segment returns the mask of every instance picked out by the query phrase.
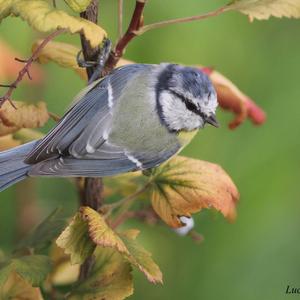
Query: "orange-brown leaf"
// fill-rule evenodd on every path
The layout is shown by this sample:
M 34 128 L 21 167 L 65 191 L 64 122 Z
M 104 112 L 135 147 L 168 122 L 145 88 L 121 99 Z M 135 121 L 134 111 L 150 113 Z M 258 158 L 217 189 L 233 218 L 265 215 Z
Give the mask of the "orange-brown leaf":
M 245 121 L 248 117 L 254 124 L 259 125 L 265 122 L 266 116 L 263 110 L 257 105 L 247 96 L 242 92 L 228 79 L 220 73 L 209 68 L 201 68 L 204 72 L 208 74 L 217 92 L 219 105 L 224 109 L 232 111 L 235 115 L 235 119 L 228 125 L 231 129 L 235 128 Z
M 28 300 L 42 300 L 44 299 L 39 288 L 33 287 L 19 275 L 15 272 L 12 272 L 0 292 L 2 297 L 4 297 L 0 299 Z
M 214 208 L 219 211 L 230 220 L 234 220 L 236 213 L 236 206 L 239 196 L 237 189 L 233 182 L 226 172 L 219 166 L 212 163 L 184 157 L 178 156 L 156 169 L 152 193 L 152 205 L 157 214 L 170 226 L 177 228 L 183 225 L 179 218 L 182 216 L 188 216 L 199 211 L 204 208 Z

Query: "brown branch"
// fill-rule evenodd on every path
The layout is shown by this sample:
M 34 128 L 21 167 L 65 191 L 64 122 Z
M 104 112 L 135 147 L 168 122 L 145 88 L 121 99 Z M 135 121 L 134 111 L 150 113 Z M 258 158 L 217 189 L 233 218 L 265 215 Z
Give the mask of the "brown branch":
M 92 208 L 98 212 L 104 201 L 103 196 L 103 184 L 101 178 L 86 178 L 84 179 L 78 179 L 84 182 L 82 183 L 79 182 L 80 206 L 88 206 Z M 96 61 L 100 53 L 100 48 L 92 48 L 88 40 L 86 40 L 85 36 L 81 33 L 81 41 L 84 59 L 87 61 Z M 98 18 L 98 7 L 99 5 L 98 0 L 92 0 L 90 4 L 85 11 L 80 14 L 81 17 L 97 24 Z M 78 280 L 81 281 L 85 279 L 88 275 L 94 263 L 94 257 L 90 255 L 86 260 L 80 267 L 80 272 Z M 88 67 L 87 70 L 88 78 L 90 79 L 95 70 L 96 66 L 94 67 Z
M 25 64 L 21 71 L 19 72 L 18 76 L 14 82 L 12 84 L 8 85 L 0 85 L 2 87 L 8 87 L 8 89 L 4 96 L 0 97 L 0 109 L 6 101 L 9 101 L 14 108 L 16 109 L 16 108 L 12 102 L 11 99 L 12 94 L 19 84 L 23 79 L 24 76 L 27 75 L 29 79 L 32 79 L 29 70 L 33 62 L 38 58 L 41 51 L 47 44 L 49 42 L 57 36 L 62 33 L 66 32 L 66 29 L 62 29 L 55 31 L 45 38 L 41 44 L 36 48 L 31 57 L 27 60 L 23 60 L 16 58 L 16 60 Z
M 126 32 L 119 40 L 116 45 L 113 51 L 111 51 L 111 52 L 105 67 L 105 72 L 108 73 L 115 67 L 117 63 L 124 53 L 125 49 L 130 41 L 136 36 L 135 32 L 139 30 L 143 25 L 143 13 L 146 2 L 146 0 L 137 0 L 135 6 L 135 7 L 130 23 Z
M 92 48 L 89 41 L 85 38 L 84 33 L 79 36 L 81 37 L 81 41 L 83 52 L 83 54 L 85 61 L 97 61 L 100 51 L 99 47 L 95 48 Z M 90 4 L 84 12 L 80 13 L 80 17 L 84 19 L 88 20 L 96 24 L 98 23 L 98 7 L 99 5 L 98 0 L 92 0 Z M 96 67 L 97 66 L 93 67 L 88 67 L 87 70 L 88 78 L 90 78 L 94 72 Z

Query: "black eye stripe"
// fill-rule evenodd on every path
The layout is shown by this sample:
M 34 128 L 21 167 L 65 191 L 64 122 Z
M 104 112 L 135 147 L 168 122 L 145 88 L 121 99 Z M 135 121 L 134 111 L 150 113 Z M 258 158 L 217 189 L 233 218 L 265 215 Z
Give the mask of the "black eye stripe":
M 171 93 L 175 96 L 181 99 L 182 101 L 185 105 L 187 109 L 191 111 L 205 119 L 205 115 L 198 109 L 196 105 L 189 100 L 189 99 L 178 93 L 174 91 L 170 90 Z

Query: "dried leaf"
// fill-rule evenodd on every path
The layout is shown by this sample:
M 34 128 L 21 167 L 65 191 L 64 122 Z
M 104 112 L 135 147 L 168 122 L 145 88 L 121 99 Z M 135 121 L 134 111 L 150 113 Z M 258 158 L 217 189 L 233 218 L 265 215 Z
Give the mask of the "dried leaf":
M 9 276 L 6 282 L 0 291 L 0 298 L 3 299 L 24 300 L 43 300 L 43 298 L 41 292 L 39 288 L 35 288 L 33 287 L 20 276 L 15 272 L 12 272 Z
M 249 16 L 250 21 L 253 21 L 254 19 L 263 20 L 269 19 L 272 16 L 280 18 L 282 17 L 295 18 L 300 18 L 300 0 L 235 0 L 228 5 L 227 10 L 236 10 L 240 12 Z
M 229 125 L 231 129 L 235 128 L 245 121 L 247 117 L 251 120 L 254 124 L 259 125 L 265 122 L 266 116 L 263 110 L 258 106 L 247 96 L 243 93 L 229 80 L 224 76 L 218 72 L 208 68 L 201 67 L 201 70 L 208 74 L 217 92 L 219 105 L 224 109 L 229 110 L 235 113 L 236 117 Z
M 78 284 L 73 290 L 67 300 L 102 300 L 106 299 L 113 300 L 122 300 L 133 294 L 133 284 L 131 272 L 131 267 L 129 263 L 125 261 L 122 255 L 114 249 L 97 247 L 95 254 L 95 262 L 87 278 Z
M 21 142 L 13 138 L 14 137 L 10 134 L 2 137 L 0 137 L 0 152 L 20 145 L 21 143 Z M 0 126 L 0 131 L 1 129 L 1 124 Z
M 165 164 L 157 168 L 154 175 L 154 180 L 152 190 L 152 204 L 155 211 L 169 226 L 177 228 L 183 225 L 179 218 L 182 216 L 191 216 L 191 214 L 199 211 L 204 208 L 208 208 L 212 207 L 221 212 L 224 216 L 230 220 L 234 219 L 236 215 L 235 207 L 239 197 L 239 195 L 236 187 L 228 175 L 220 166 L 207 162 L 194 159 L 177 156 Z
M 116 249 L 119 253 L 125 253 L 129 254 L 127 249 L 123 242 L 117 234 L 109 227 L 105 221 L 98 212 L 89 207 L 80 207 L 80 211 L 82 219 L 86 221 L 88 225 L 90 237 L 95 244 L 104 247 L 108 247 Z
M 24 279 L 28 283 L 35 287 L 40 286 L 47 276 L 51 269 L 51 263 L 50 259 L 46 256 L 42 255 L 30 255 L 21 257 L 17 258 L 14 258 L 0 265 L 0 290 L 7 281 L 11 273 L 15 272 Z
M 80 75 L 83 80 L 87 80 L 87 76 L 86 69 L 79 67 L 77 62 L 76 57 L 80 50 L 80 49 L 70 44 L 66 43 L 50 41 L 39 53 L 38 62 L 45 64 L 51 61 L 57 64 L 62 67 L 66 68 L 70 68 Z M 34 51 L 39 45 L 43 41 L 39 40 L 33 44 L 32 51 Z
M 11 79 L 15 79 L 16 78 L 18 73 L 21 69 L 23 66 L 21 63 L 16 61 L 15 58 L 20 58 L 21 56 L 20 54 L 15 51 L 5 42 L 0 40 L 0 59 L 1 63 L 0 68 L 0 79 L 1 83 Z M 24 77 L 24 81 L 28 83 L 32 83 L 36 84 L 41 82 L 43 79 L 43 73 L 41 69 L 38 65 L 35 64 L 34 63 L 30 69 L 30 73 L 32 77 L 32 81 L 31 79 L 30 81 L 28 77 Z
M 92 47 L 98 47 L 107 33 L 99 26 L 91 22 L 81 18 L 68 15 L 66 12 L 53 8 L 48 2 L 41 0 L 0 0 L 0 21 L 4 18 L 10 15 L 19 16 L 29 24 L 33 28 L 41 32 L 47 32 L 59 29 L 66 29 L 73 33 L 83 33 L 88 41 L 89 41 Z
M 95 246 L 90 239 L 88 233 L 88 227 L 85 221 L 81 217 L 80 213 L 77 213 L 71 222 L 61 234 L 56 241 L 56 244 L 61 248 L 63 248 L 66 254 L 70 254 L 71 258 L 71 264 L 79 264 L 84 262 L 86 258 L 90 256 L 94 252 Z
M 64 0 L 68 5 L 73 10 L 78 13 L 85 11 L 89 4 L 90 4 L 91 0 Z
M 28 103 L 14 101 L 13 103 L 17 108 L 16 110 L 9 102 L 5 102 L 0 111 L 0 136 L 6 135 L 6 134 L 14 132 L 22 128 L 34 128 L 41 127 L 49 120 L 49 116 L 45 102 L 39 102 L 36 104 L 26 104 Z
M 144 273 L 149 281 L 153 283 L 162 283 L 162 274 L 157 264 L 153 260 L 150 253 L 143 248 L 135 239 L 139 232 L 138 230 L 129 230 L 119 235 L 125 244 L 130 254 L 127 258 L 134 266 L 138 267 L 140 271 Z

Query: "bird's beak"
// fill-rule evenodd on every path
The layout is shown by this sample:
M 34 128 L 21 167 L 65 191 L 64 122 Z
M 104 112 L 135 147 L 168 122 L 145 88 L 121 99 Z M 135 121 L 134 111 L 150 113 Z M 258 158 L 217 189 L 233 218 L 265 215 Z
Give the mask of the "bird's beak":
M 220 127 L 220 126 L 217 120 L 215 115 L 214 114 L 210 115 L 206 120 L 206 123 L 208 123 L 213 126 L 217 128 Z

